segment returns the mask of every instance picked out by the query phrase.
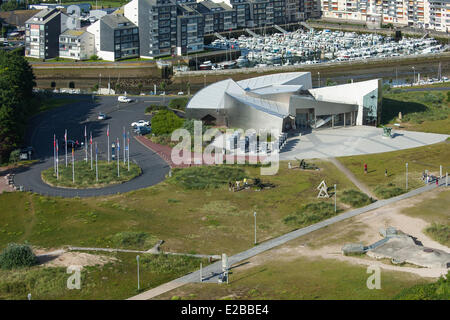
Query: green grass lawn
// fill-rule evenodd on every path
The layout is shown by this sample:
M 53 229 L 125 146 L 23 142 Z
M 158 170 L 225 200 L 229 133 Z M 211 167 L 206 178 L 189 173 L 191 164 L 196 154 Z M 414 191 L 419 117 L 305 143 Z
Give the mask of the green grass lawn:
M 438 192 L 436 196 L 425 200 L 417 204 L 413 207 L 407 208 L 402 210 L 402 213 L 412 217 L 420 218 L 428 222 L 429 226 L 424 231 L 433 239 L 444 245 L 450 247 L 450 190 Z
M 29 268 L 10 270 L 0 270 L 0 299 L 26 299 L 28 292 L 32 294 L 32 300 L 49 299 L 102 299 L 106 300 L 115 299 L 125 299 L 144 291 L 153 288 L 198 269 L 201 263 L 207 266 L 208 260 L 184 256 L 140 254 L 140 291 L 137 290 L 137 269 L 136 254 L 128 253 L 101 253 L 116 259 L 102 266 L 88 266 L 83 269 L 81 275 L 81 284 L 80 289 L 67 289 L 67 280 L 70 275 L 66 273 L 66 267 L 48 267 L 36 266 Z
M 365 284 L 369 276 L 366 272 L 366 267 L 333 260 L 302 258 L 298 258 L 290 261 L 280 260 L 266 261 L 261 265 L 243 270 L 232 270 L 229 280 L 229 285 L 206 284 L 189 284 L 166 293 L 154 299 L 228 299 L 232 300 L 275 299 L 285 300 L 296 299 L 311 299 L 315 300 L 330 299 L 342 299 L 346 300 L 361 299 L 390 299 L 397 295 L 403 288 L 430 282 L 417 276 L 401 272 L 381 271 L 381 289 L 369 290 Z
M 4 193 L 0 195 L 0 248 L 11 242 L 23 242 L 27 240 L 30 244 L 45 247 L 56 247 L 64 245 L 105 247 L 111 246 L 110 237 L 120 232 L 129 231 L 145 232 L 158 239 L 165 240 L 164 250 L 174 252 L 213 254 L 220 254 L 225 248 L 228 254 L 236 253 L 247 249 L 253 245 L 253 212 L 257 210 L 259 241 L 263 241 L 283 234 L 296 228 L 283 222 L 284 218 L 308 203 L 320 202 L 333 203 L 333 199 L 318 200 L 316 187 L 324 178 L 329 186 L 335 183 L 343 190 L 356 188 L 349 180 L 329 162 L 316 161 L 321 171 L 304 171 L 296 169 L 288 170 L 286 162 L 281 162 L 278 174 L 273 176 L 259 176 L 260 168 L 249 166 L 242 166 L 249 178 L 259 177 L 263 183 L 273 183 L 276 187 L 259 191 L 251 189 L 234 192 L 230 192 L 226 183 L 215 189 L 187 189 L 183 186 L 166 181 L 151 187 L 122 194 L 97 198 L 79 198 L 69 199 L 43 196 L 27 193 Z
M 74 176 L 72 165 L 70 162 L 67 167 L 62 163 L 59 166 L 59 173 L 58 180 L 53 167 L 44 170 L 41 175 L 44 182 L 53 186 L 73 188 L 97 188 L 109 185 L 122 183 L 130 180 L 141 174 L 141 169 L 135 163 L 130 163 L 130 170 L 128 170 L 128 166 L 121 161 L 119 163 L 119 175 L 118 177 L 117 162 L 112 160 L 109 164 L 107 161 L 98 161 L 97 167 L 98 169 L 98 181 L 97 181 L 95 160 L 93 163 L 92 171 L 91 169 L 91 163 L 83 161 L 75 161 Z M 75 178 L 75 182 L 73 181 L 73 177 Z
M 395 187 L 402 189 L 401 192 L 405 192 L 406 162 L 408 162 L 408 188 L 410 189 L 419 187 L 425 185 L 421 179 L 422 173 L 426 170 L 435 175 L 439 175 L 439 166 L 443 165 L 443 174 L 450 170 L 450 143 L 448 141 L 432 145 L 416 148 L 407 149 L 398 151 L 383 153 L 353 156 L 344 157 L 340 157 L 339 161 L 355 174 L 356 177 L 363 182 L 381 198 L 389 197 L 389 192 L 384 193 L 383 190 L 391 191 Z M 365 162 L 368 166 L 368 173 L 364 175 L 364 166 Z M 388 177 L 385 176 L 385 169 L 388 169 Z M 392 187 L 387 185 L 392 183 Z
M 383 93 L 383 103 L 382 108 L 381 123 L 388 125 L 395 123 L 400 123 L 403 128 L 408 130 L 448 134 L 450 134 L 450 104 L 449 95 L 450 91 L 437 91 L 405 92 L 399 89 L 393 89 Z M 402 120 L 397 119 L 400 111 L 402 114 Z

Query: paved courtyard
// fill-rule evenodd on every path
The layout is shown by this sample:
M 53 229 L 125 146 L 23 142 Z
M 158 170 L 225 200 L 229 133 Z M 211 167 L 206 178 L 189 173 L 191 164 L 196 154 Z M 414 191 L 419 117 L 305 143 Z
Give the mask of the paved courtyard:
M 398 130 L 393 130 L 393 138 L 386 138 L 382 137 L 383 129 L 367 126 L 355 126 L 346 128 L 326 129 L 320 130 L 300 136 L 290 137 L 285 146 L 281 151 L 280 156 L 280 160 L 292 160 L 296 158 L 304 159 L 336 157 L 377 153 L 387 152 L 423 146 L 440 142 L 445 140 L 449 135 L 438 134 Z

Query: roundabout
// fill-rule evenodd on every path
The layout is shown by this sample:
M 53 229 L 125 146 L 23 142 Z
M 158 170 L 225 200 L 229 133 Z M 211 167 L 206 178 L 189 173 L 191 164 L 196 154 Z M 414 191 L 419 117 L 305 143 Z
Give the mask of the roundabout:
M 97 97 L 94 102 L 91 95 L 76 95 L 80 100 L 38 115 L 30 121 L 26 137 L 26 144 L 34 147 L 36 163 L 26 167 L 21 167 L 16 170 L 14 178 L 14 185 L 23 187 L 23 190 L 49 196 L 72 197 L 88 197 L 109 195 L 127 192 L 148 187 L 163 181 L 170 170 L 170 166 L 161 158 L 157 154 L 136 141 L 130 124 L 137 119 L 151 120 L 150 116 L 144 115 L 146 106 L 150 104 L 167 104 L 169 100 L 155 97 L 136 97 L 134 102 L 127 104 L 118 104 L 116 96 L 109 96 Z M 60 141 L 64 141 L 64 133 L 67 128 L 68 139 L 84 141 L 84 130 L 85 126 L 89 136 L 92 131 L 93 142 L 98 144 L 98 157 L 99 163 L 108 159 L 108 148 L 107 129 L 109 125 L 110 143 L 119 138 L 122 144 L 123 129 L 129 132 L 130 142 L 129 156 L 130 160 L 130 168 L 135 166 L 140 168 L 140 173 L 126 181 L 117 181 L 113 183 L 94 184 L 90 187 L 73 185 L 70 162 L 71 156 L 71 150 L 68 151 L 68 179 L 67 184 L 56 184 L 49 179 L 49 184 L 43 181 L 42 175 L 48 168 L 52 172 L 54 163 L 53 142 L 53 135 Z M 83 162 L 85 158 L 85 149 L 81 148 L 74 151 L 75 164 Z M 65 157 L 64 148 L 59 148 L 59 169 L 65 168 Z M 97 120 L 99 111 L 107 115 L 106 120 Z M 123 166 L 124 154 L 119 154 L 119 164 Z M 126 165 L 120 168 L 120 175 L 128 170 Z M 75 178 L 82 172 L 75 170 Z M 115 169 L 111 171 L 117 173 L 117 161 Z M 95 177 L 95 159 L 93 172 Z M 101 177 L 101 168 L 99 173 Z
M 73 168 L 71 162 L 67 167 L 63 166 L 56 171 L 54 167 L 49 168 L 43 171 L 41 175 L 43 181 L 49 185 L 54 187 L 73 188 L 79 189 L 100 188 L 126 182 L 140 175 L 142 171 L 138 165 L 131 163 L 130 166 L 121 162 L 117 166 L 116 162 L 99 161 L 97 164 L 93 164 L 92 168 L 89 162 L 83 160 L 81 161 L 76 161 Z

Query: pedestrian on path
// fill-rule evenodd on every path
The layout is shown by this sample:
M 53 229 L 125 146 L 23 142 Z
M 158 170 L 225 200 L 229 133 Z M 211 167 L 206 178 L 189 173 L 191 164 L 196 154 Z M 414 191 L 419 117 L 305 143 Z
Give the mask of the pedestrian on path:
M 387 169 L 385 169 L 385 176 L 387 177 L 388 176 Z
M 229 181 L 229 191 L 233 190 L 232 189 L 232 183 L 233 182 Z
M 364 167 L 364 173 L 367 174 L 367 165 L 365 162 Z
M 436 186 L 440 185 L 439 184 L 439 180 L 436 176 Z

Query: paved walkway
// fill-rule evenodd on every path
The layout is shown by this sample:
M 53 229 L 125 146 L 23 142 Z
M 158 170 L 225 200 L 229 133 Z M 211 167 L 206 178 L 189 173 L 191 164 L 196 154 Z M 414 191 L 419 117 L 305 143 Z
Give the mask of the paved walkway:
M 424 146 L 441 142 L 446 140 L 449 135 L 410 131 L 393 129 L 393 138 L 386 138 L 382 136 L 383 129 L 369 126 L 353 126 L 349 127 L 332 128 L 316 130 L 310 133 L 299 136 L 290 137 L 283 148 L 280 153 L 280 160 L 293 160 L 297 158 L 302 159 L 324 158 L 371 154 L 394 151 Z
M 378 200 L 378 199 L 364 183 L 357 179 L 355 175 L 339 161 L 335 158 L 329 158 L 330 161 L 342 172 L 363 192 L 373 199 Z
M 228 258 L 229 267 L 246 260 L 256 255 L 286 243 L 292 240 L 338 222 L 396 202 L 405 199 L 409 198 L 436 188 L 436 184 L 432 183 L 398 196 L 389 199 L 376 201 L 368 206 L 349 211 L 312 225 L 291 232 L 271 240 L 267 241 L 247 250 L 232 256 Z M 164 285 L 157 287 L 133 297 L 128 298 L 134 300 L 147 300 L 178 287 L 183 283 L 200 282 L 200 271 L 198 270 L 189 274 L 174 280 Z M 203 268 L 203 282 L 218 283 L 218 277 L 222 271 L 222 262 L 220 261 Z M 445 178 L 439 180 L 439 186 L 445 185 Z

